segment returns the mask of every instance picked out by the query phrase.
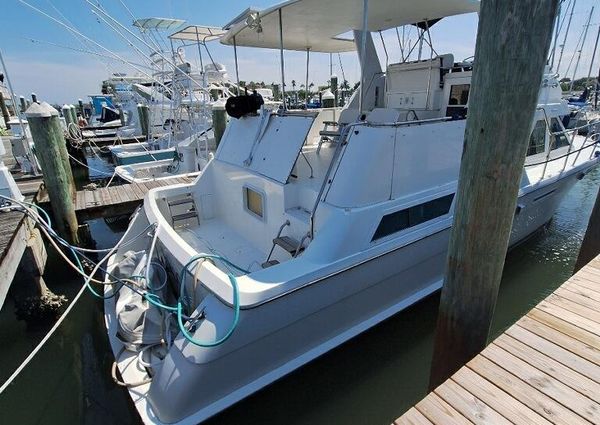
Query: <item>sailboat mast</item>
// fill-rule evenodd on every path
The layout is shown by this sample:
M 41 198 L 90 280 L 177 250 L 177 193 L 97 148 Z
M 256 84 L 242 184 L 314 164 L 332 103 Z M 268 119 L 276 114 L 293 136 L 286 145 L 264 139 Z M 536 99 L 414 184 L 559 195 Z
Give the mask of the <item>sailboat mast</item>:
M 574 0 L 572 6 L 568 21 L 566 30 L 562 45 L 561 46 L 559 58 L 557 65 L 556 71 L 559 72 L 560 67 L 563 55 L 566 42 L 569 32 L 574 10 L 577 0 Z
M 600 26 L 599 26 L 595 42 L 591 60 L 589 69 L 587 77 L 588 81 L 590 79 L 596 55 L 598 44 L 600 37 Z
M 580 61 L 582 52 L 585 45 L 587 35 L 594 9 L 594 7 L 592 7 L 592 8 L 589 15 L 587 23 L 585 26 L 585 28 L 581 47 L 578 53 L 578 59 L 577 59 L 573 74 L 573 78 L 571 80 L 570 85 L 570 89 L 568 90 L 572 91 L 573 86 L 576 74 Z

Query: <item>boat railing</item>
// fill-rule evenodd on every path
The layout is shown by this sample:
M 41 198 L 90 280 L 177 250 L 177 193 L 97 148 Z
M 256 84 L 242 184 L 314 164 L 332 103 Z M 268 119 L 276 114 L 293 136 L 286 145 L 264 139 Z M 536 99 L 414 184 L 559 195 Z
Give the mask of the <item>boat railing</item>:
M 573 151 L 573 144 L 578 129 L 584 128 L 589 126 L 589 124 L 574 129 L 570 129 L 558 132 L 552 132 L 550 136 L 554 136 L 567 133 L 572 132 L 569 148 L 565 154 L 550 158 L 550 154 L 552 150 L 552 143 L 550 146 L 545 160 L 533 163 L 525 164 L 525 168 L 533 167 L 535 166 L 544 165 L 543 170 L 538 182 L 544 179 L 548 163 L 564 159 L 564 163 L 559 175 L 565 172 L 569 159 L 572 155 L 576 154 L 571 164 L 571 165 L 575 165 L 579 158 L 582 151 L 590 149 L 589 159 L 592 159 L 595 151 L 594 146 L 598 146 L 600 142 L 600 133 L 596 132 L 592 133 L 588 133 L 582 143 L 581 147 Z

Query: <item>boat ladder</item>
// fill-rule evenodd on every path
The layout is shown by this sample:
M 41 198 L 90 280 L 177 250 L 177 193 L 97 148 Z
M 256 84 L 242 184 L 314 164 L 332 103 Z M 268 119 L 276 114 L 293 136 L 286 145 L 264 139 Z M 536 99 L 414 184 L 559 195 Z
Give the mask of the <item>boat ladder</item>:
M 166 200 L 171 218 L 171 223 L 174 228 L 176 228 L 199 224 L 198 214 L 193 197 L 191 193 L 186 193 L 184 196 L 176 199 Z
M 283 236 L 281 235 L 283 231 L 286 227 L 290 225 L 290 221 L 286 220 L 282 225 L 279 230 L 277 236 L 273 240 L 273 244 L 270 251 L 266 261 L 261 264 L 262 268 L 267 268 L 279 264 L 279 260 L 270 260 L 276 246 L 280 247 L 286 251 L 294 258 L 304 250 L 304 244 L 305 240 L 309 237 L 308 233 L 299 241 L 289 236 Z

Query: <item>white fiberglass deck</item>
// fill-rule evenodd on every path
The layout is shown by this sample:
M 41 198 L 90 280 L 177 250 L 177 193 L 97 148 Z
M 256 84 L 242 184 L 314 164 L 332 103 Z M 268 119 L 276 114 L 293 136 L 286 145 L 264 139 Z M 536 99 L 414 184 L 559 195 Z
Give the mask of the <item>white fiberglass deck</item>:
M 224 223 L 218 218 L 214 218 L 209 220 L 203 220 L 201 225 L 192 227 L 184 227 L 177 230 L 183 240 L 200 253 L 216 254 L 222 256 L 238 266 L 250 271 L 261 270 L 260 264 L 265 261 L 268 254 L 256 248 L 247 240 L 229 226 Z M 214 264 L 224 272 L 231 271 L 239 275 L 239 271 L 226 269 L 219 261 Z

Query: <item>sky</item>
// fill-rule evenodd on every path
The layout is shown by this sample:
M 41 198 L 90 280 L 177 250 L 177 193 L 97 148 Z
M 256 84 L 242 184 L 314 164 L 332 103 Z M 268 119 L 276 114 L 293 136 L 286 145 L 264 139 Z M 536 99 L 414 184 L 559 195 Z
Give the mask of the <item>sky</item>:
M 57 45 L 78 49 L 84 48 L 65 28 L 36 12 L 18 0 L 1 0 L 0 13 L 0 50 L 3 54 L 16 94 L 26 96 L 35 91 L 39 99 L 54 103 L 74 103 L 78 99 L 100 92 L 101 81 L 114 72 L 124 72 L 133 76 L 138 71 L 126 65 L 89 54 L 66 49 Z M 136 18 L 159 17 L 183 19 L 189 24 L 223 26 L 248 7 L 267 8 L 279 0 L 90 0 L 95 4 L 99 4 L 119 22 L 131 29 L 132 17 L 123 6 L 122 1 Z M 91 12 L 92 8 L 85 0 L 22 0 L 75 28 L 80 32 L 109 50 L 130 61 L 139 62 L 140 58 L 129 45 Z M 477 20 L 476 13 L 443 19 L 431 29 L 434 48 L 440 54 L 453 53 L 456 61 L 474 55 Z M 250 81 L 278 82 L 280 78 L 279 52 L 273 49 L 238 48 L 239 80 Z M 592 6 L 598 0 L 578 0 L 575 9 L 559 73 L 572 77 L 576 56 L 568 68 Z M 355 52 L 333 56 L 333 72 L 342 80 L 343 75 L 352 84 L 359 79 L 360 71 Z M 587 76 L 600 19 L 600 5 L 596 5 L 576 77 Z M 305 81 L 305 52 L 285 52 L 286 81 L 296 80 L 298 86 Z M 309 81 L 322 86 L 329 78 L 329 54 L 313 53 L 310 59 Z M 208 46 L 216 62 L 223 63 L 227 68 L 231 78 L 235 79 L 233 48 L 214 41 Z M 400 56 L 395 29 L 382 33 L 389 56 L 388 63 L 399 62 Z M 385 54 L 378 34 L 373 34 L 381 62 L 385 65 Z M 186 57 L 191 63 L 198 64 L 195 48 L 187 48 Z M 599 51 L 591 74 L 597 74 L 600 63 Z M 562 44 L 564 27 L 557 44 Z M 97 51 L 107 53 L 97 47 Z M 414 28 L 411 35 L 415 38 Z

